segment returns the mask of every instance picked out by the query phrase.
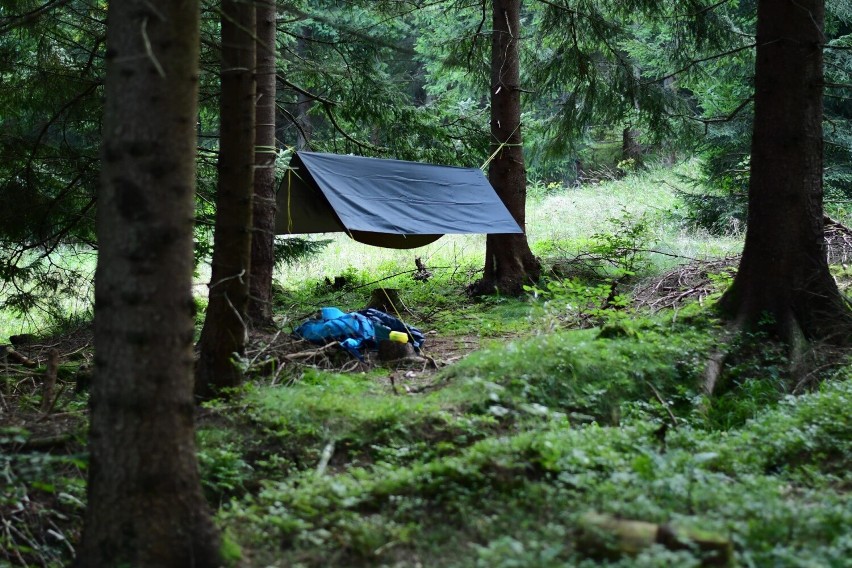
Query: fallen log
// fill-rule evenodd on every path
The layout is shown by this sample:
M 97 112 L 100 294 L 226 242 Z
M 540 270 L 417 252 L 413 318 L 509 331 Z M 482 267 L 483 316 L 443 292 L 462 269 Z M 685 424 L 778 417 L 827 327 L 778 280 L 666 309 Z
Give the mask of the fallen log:
M 692 529 L 679 529 L 667 524 L 659 524 L 635 520 L 621 519 L 611 515 L 590 512 L 583 515 L 579 521 L 583 537 L 578 540 L 578 550 L 591 556 L 636 556 L 643 550 L 655 544 L 661 545 L 671 550 L 694 550 L 700 554 L 702 566 L 723 567 L 733 565 L 733 545 L 730 539 L 716 534 Z
M 31 359 L 30 359 L 16 351 L 8 345 L 2 345 L 0 348 L 0 359 L 4 359 L 7 363 L 18 364 L 31 368 L 39 366 L 37 362 Z

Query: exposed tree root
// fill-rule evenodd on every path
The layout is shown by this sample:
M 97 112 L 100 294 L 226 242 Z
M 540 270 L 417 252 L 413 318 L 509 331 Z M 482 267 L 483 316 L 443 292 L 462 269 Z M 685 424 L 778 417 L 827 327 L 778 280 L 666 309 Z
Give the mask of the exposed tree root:
M 727 354 L 724 350 L 716 349 L 710 355 L 707 360 L 703 374 L 702 389 L 707 396 L 712 396 L 715 390 L 721 376 Z
M 832 375 L 834 371 L 848 365 L 850 349 L 825 342 L 806 341 L 800 329 L 792 342 L 758 337 L 743 345 L 736 338 L 746 330 L 740 323 L 734 323 L 726 329 L 718 344 L 707 357 L 700 381 L 700 387 L 703 393 L 711 398 L 720 396 L 731 387 L 731 376 L 727 374 L 740 363 L 760 353 L 765 357 L 772 357 L 773 350 L 777 351 L 776 362 L 783 364 L 785 391 L 794 394 L 801 394 L 818 386 L 821 381 Z M 745 377 L 759 379 L 762 377 Z

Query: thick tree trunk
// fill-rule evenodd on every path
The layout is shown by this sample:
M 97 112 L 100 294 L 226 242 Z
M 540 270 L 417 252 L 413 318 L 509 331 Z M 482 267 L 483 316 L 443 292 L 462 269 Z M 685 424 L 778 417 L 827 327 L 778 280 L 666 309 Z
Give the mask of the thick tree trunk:
M 489 180 L 520 227 L 525 230 L 526 176 L 522 144 L 521 127 L 519 43 L 520 39 L 520 0 L 493 0 L 493 28 L 491 66 L 491 128 L 492 140 L 491 151 L 494 155 L 489 167 Z M 472 294 L 492 294 L 521 295 L 524 284 L 536 281 L 540 275 L 540 264 L 531 252 L 525 234 L 493 234 L 487 236 L 484 276 L 470 288 Z
M 250 297 L 248 307 L 249 318 L 256 327 L 267 327 L 272 325 L 272 289 L 274 262 L 274 243 L 276 204 L 275 199 L 275 161 L 276 141 L 275 137 L 276 95 L 276 7 L 274 2 L 259 1 L 256 8 L 257 34 L 257 91 L 255 145 L 255 165 L 253 215 L 253 229 L 251 251 Z
M 219 539 L 200 489 L 194 440 L 192 383 L 193 375 L 192 225 L 194 202 L 199 29 L 199 2 L 152 0 L 143 4 L 116 2 L 110 4 L 107 37 L 106 103 L 103 130 L 102 183 L 98 198 L 97 228 L 99 251 L 96 279 L 95 368 L 92 390 L 88 499 L 83 534 L 76 561 L 77 567 L 135 566 L 142 567 L 189 566 L 220 567 Z
M 636 166 L 641 165 L 642 161 L 642 147 L 639 140 L 640 131 L 630 126 L 628 126 L 622 129 L 622 160 L 634 160 Z
M 795 2 L 760 0 L 758 4 L 757 55 L 755 74 L 755 112 L 752 145 L 748 225 L 743 255 L 735 282 L 720 301 L 720 307 L 744 328 L 760 328 L 793 345 L 799 338 L 832 340 L 842 343 L 849 343 L 850 312 L 829 272 L 824 248 L 822 164 L 823 67 L 822 56 L 824 0 L 802 0 Z
M 219 158 L 213 257 L 208 306 L 199 344 L 200 356 L 196 372 L 196 394 L 202 398 L 209 398 L 224 388 L 239 386 L 242 381 L 242 372 L 232 359 L 243 354 L 247 337 L 246 311 L 248 299 L 251 249 L 253 176 L 254 172 L 255 72 L 255 8 L 253 3 L 236 0 L 223 0 L 221 23 L 222 49 Z

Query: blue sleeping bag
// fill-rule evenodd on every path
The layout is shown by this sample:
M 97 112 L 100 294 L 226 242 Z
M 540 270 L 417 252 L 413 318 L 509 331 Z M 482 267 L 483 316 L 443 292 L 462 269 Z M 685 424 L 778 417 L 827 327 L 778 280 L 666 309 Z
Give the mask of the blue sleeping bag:
M 360 313 L 345 313 L 334 307 L 321 308 L 321 317 L 317 319 L 311 319 L 303 323 L 295 329 L 294 333 L 309 341 L 320 344 L 335 341 L 339 342 L 342 347 L 355 356 L 362 360 L 359 350 L 366 342 L 375 341 L 375 330 L 371 321 Z
M 295 334 L 309 341 L 320 344 L 336 341 L 352 355 L 363 360 L 360 350 L 362 347 L 375 348 L 380 340 L 387 339 L 390 331 L 399 331 L 408 334 L 410 341 L 418 351 L 426 339 L 418 329 L 407 326 L 397 318 L 375 309 L 368 309 L 358 312 L 346 313 L 335 307 L 321 308 L 320 317 L 308 320 L 303 323 L 294 330 Z

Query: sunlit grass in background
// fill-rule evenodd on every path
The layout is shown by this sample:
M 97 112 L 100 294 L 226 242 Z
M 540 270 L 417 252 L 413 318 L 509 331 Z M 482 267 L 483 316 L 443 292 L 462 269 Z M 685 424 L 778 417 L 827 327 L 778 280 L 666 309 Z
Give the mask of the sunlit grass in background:
M 55 255 L 50 266 L 51 273 L 65 273 L 67 280 L 63 283 L 58 285 L 57 294 L 50 297 L 37 297 L 37 305 L 25 314 L 9 309 L 0 309 L 0 344 L 9 336 L 17 334 L 43 333 L 45 329 L 65 326 L 79 320 L 90 319 L 94 297 L 94 276 L 96 264 L 96 252 L 87 248 L 67 246 L 61 249 L 61 254 Z M 17 292 L 11 284 L 0 283 L 0 303 Z M 34 256 L 24 262 L 33 262 L 37 260 Z
M 654 271 L 662 271 L 695 258 L 719 257 L 740 252 L 743 235 L 718 236 L 685 227 L 677 190 L 688 190 L 680 176 L 696 175 L 697 161 L 691 161 L 672 168 L 653 167 L 620 180 L 576 187 L 546 186 L 530 182 L 526 221 L 528 238 L 534 252 L 545 258 L 557 256 L 569 258 L 586 250 L 593 235 L 609 233 L 640 218 L 648 224 L 650 237 L 647 247 L 662 253 L 649 255 Z M 475 280 L 484 263 L 485 235 L 448 235 L 425 247 L 408 250 L 383 249 L 357 243 L 342 233 L 311 236 L 315 239 L 330 239 L 331 243 L 317 256 L 280 267 L 275 274 L 276 281 L 286 289 L 294 290 L 346 273 L 357 273 L 362 281 L 368 282 L 415 269 L 414 258 L 418 257 L 436 273 L 453 273 L 456 283 L 465 284 L 459 279 Z M 34 313 L 27 317 L 0 310 L 0 339 L 14 333 L 38 332 L 49 323 L 43 314 Z M 70 317 L 90 311 L 91 289 L 66 305 Z M 77 255 L 62 261 L 74 263 L 76 268 L 94 275 L 95 257 L 93 253 L 85 257 Z M 206 296 L 206 286 L 210 274 L 209 265 L 201 265 L 197 272 L 195 295 Z
M 689 162 L 673 169 L 656 167 L 620 180 L 571 188 L 558 187 L 543 191 L 532 186 L 527 207 L 527 235 L 533 250 L 539 253 L 542 243 L 558 243 L 557 249 L 561 254 L 578 255 L 593 234 L 611 232 L 626 215 L 636 218 L 643 216 L 649 221 L 652 235 L 651 248 L 671 256 L 652 254 L 652 261 L 662 270 L 694 258 L 705 259 L 739 253 L 742 246 L 742 234 L 719 236 L 684 227 L 677 190 L 688 190 L 678 176 L 695 174 L 696 164 Z M 352 269 L 380 278 L 401 271 L 414 269 L 414 257 L 420 257 L 429 267 L 445 267 L 451 270 L 461 267 L 482 267 L 484 261 L 485 235 L 448 235 L 425 247 L 409 250 L 382 249 L 358 243 L 341 234 L 325 234 L 313 238 L 333 240 L 319 257 L 285 266 L 277 272 L 276 279 L 286 287 L 297 287 L 307 281 L 333 277 Z

